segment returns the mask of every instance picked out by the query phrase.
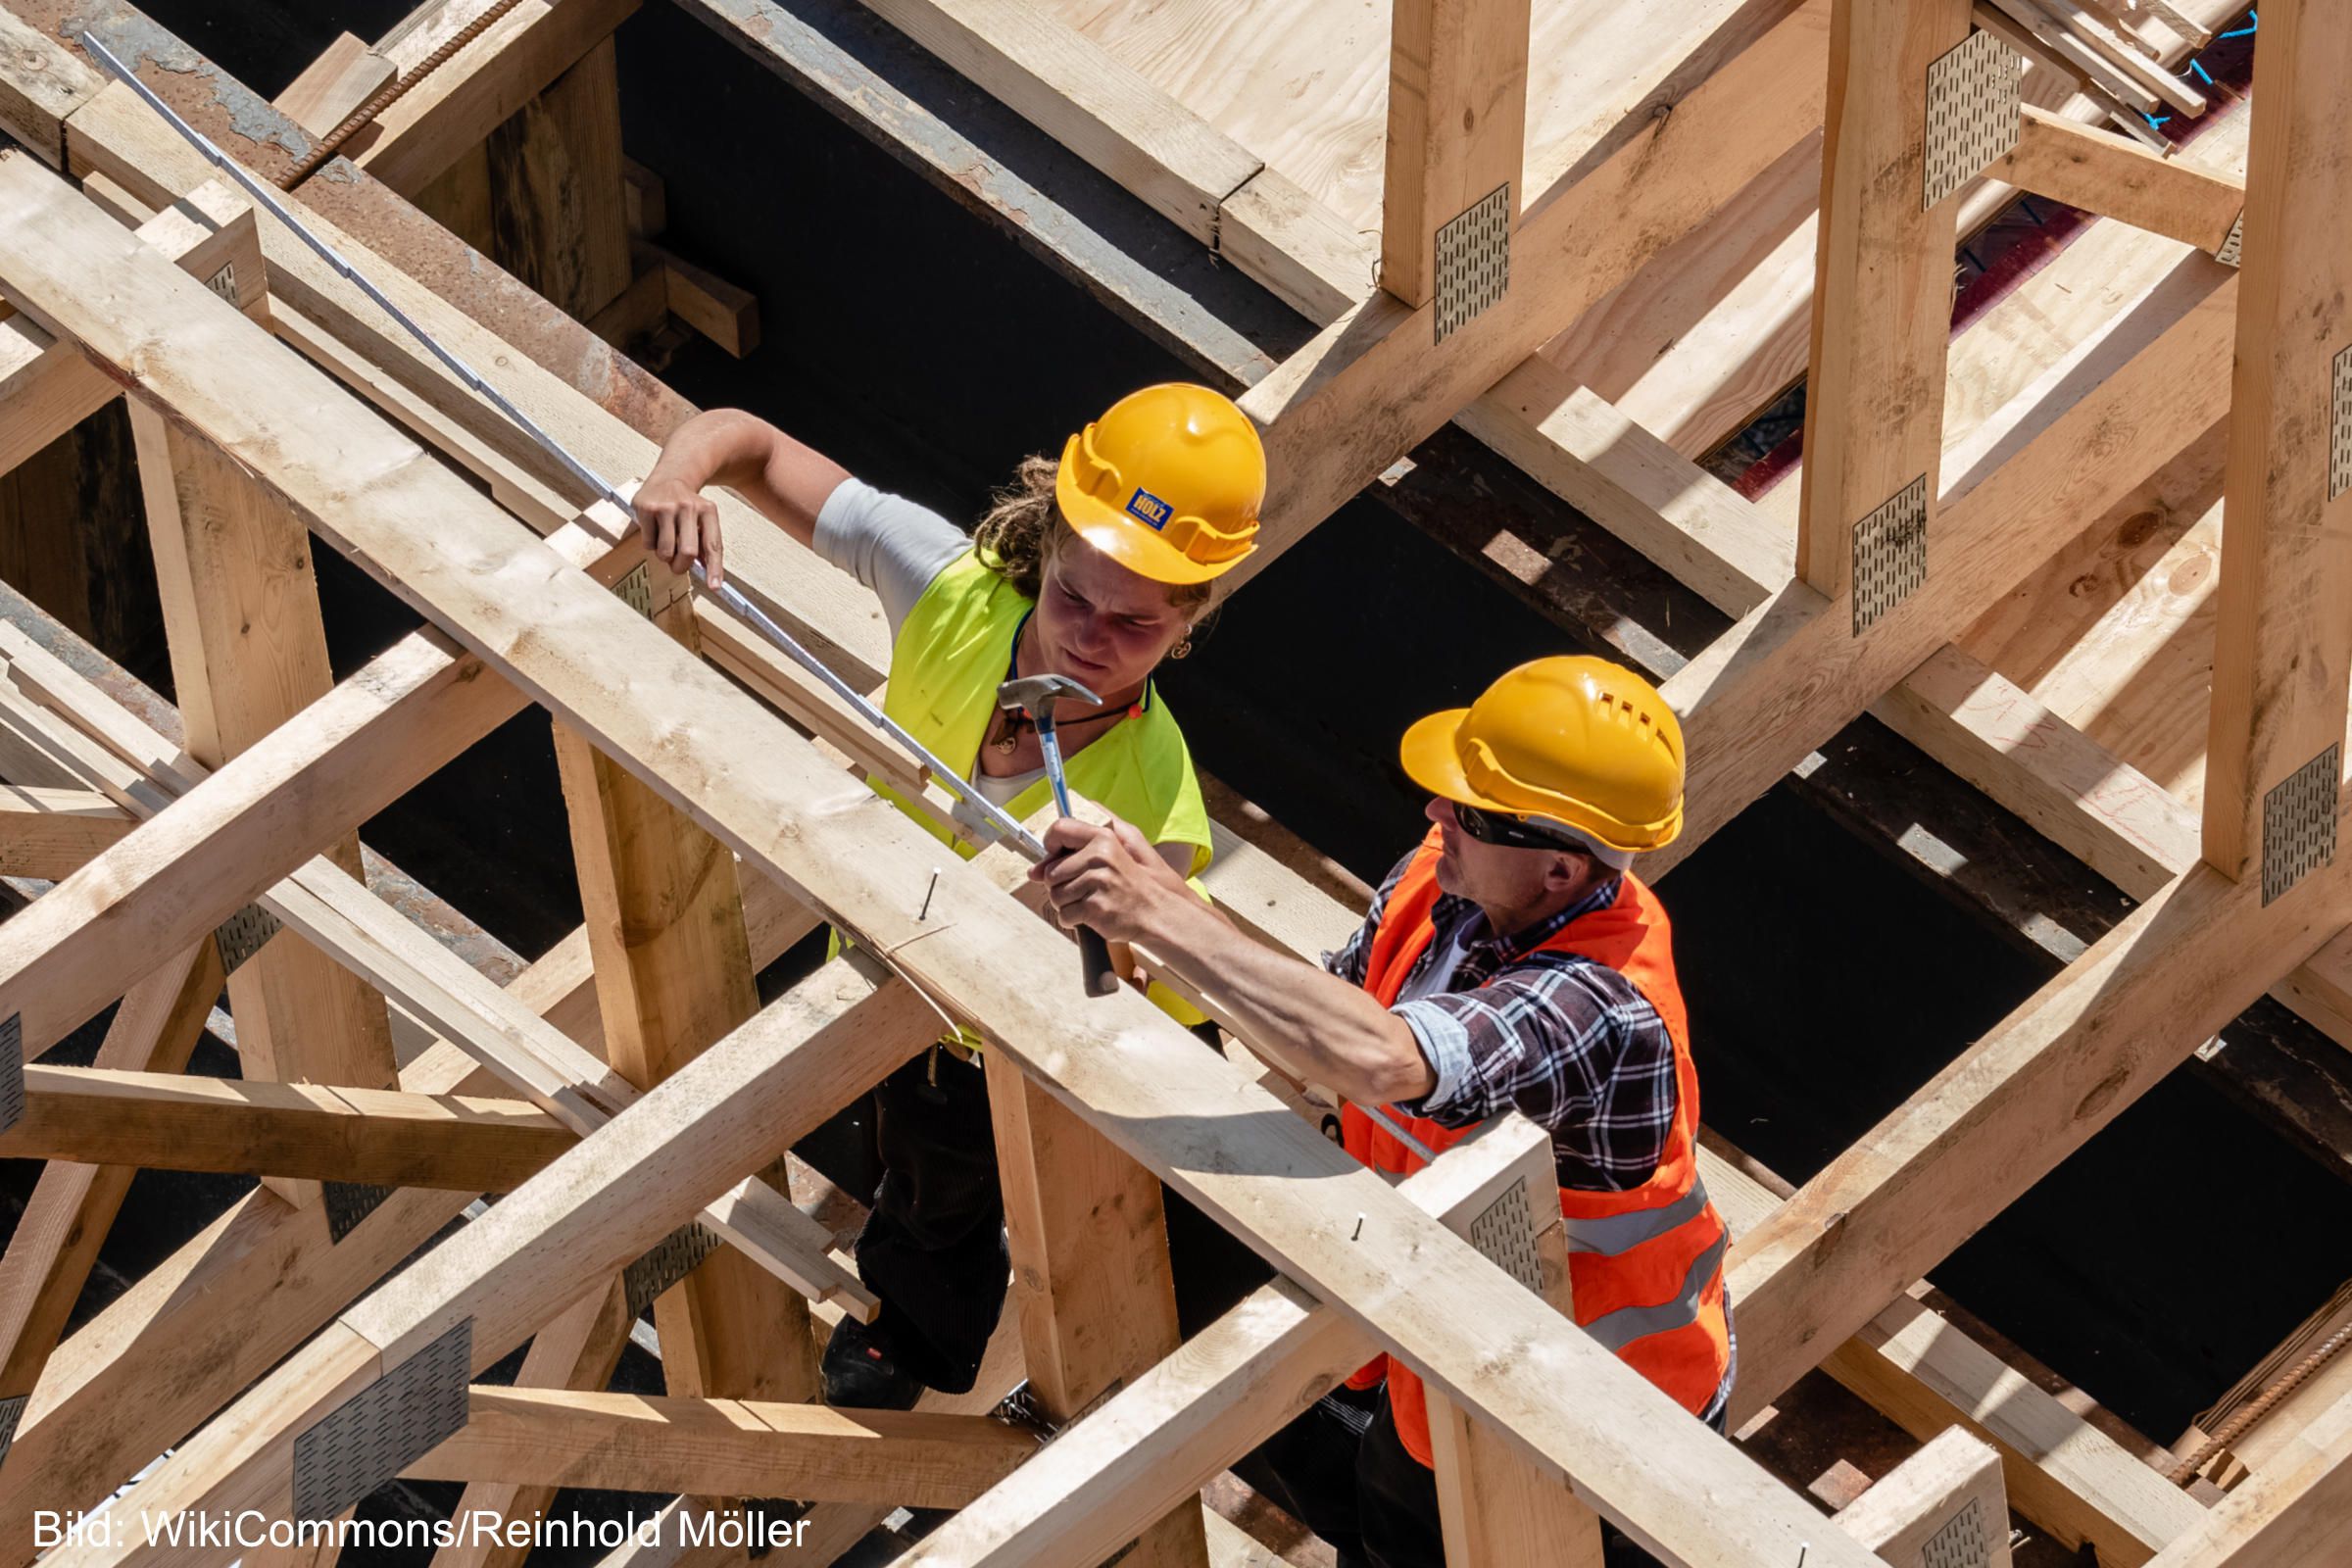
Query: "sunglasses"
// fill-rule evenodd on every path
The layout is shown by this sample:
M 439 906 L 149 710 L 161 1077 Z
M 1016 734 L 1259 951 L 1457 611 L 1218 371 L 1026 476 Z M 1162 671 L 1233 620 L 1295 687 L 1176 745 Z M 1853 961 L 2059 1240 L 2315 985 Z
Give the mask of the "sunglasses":
M 1567 831 L 1533 822 L 1523 817 L 1486 810 L 1466 803 L 1454 802 L 1452 808 L 1456 822 L 1467 835 L 1478 842 L 1504 847 L 1574 851 L 1590 855 L 1592 847 Z

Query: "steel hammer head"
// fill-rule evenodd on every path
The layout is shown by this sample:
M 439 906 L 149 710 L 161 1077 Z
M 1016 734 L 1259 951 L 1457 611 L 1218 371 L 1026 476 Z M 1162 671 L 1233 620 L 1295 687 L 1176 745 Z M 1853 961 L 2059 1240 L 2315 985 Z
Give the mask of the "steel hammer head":
M 1102 699 L 1082 683 L 1062 675 L 1049 674 L 1006 680 L 997 689 L 1000 708 L 1025 710 L 1042 730 L 1053 726 L 1054 706 L 1061 699 L 1077 700 L 1100 707 Z

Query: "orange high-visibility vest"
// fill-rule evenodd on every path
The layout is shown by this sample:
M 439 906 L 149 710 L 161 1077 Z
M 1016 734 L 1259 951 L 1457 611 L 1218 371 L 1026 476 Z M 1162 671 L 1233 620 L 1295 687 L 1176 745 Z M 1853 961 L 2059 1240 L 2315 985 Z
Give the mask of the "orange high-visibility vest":
M 1730 1353 L 1721 1270 L 1729 1234 L 1708 1199 L 1696 1165 L 1697 1083 L 1689 1049 L 1686 1010 L 1674 971 L 1669 921 L 1650 890 L 1628 872 L 1613 903 L 1574 919 L 1534 951 L 1580 954 L 1622 973 L 1659 1014 L 1674 1043 L 1677 1090 L 1676 1112 L 1660 1162 L 1649 1181 L 1626 1192 L 1560 1188 L 1575 1322 L 1695 1415 L 1707 1409 L 1728 1367 Z M 1364 988 L 1393 1007 L 1413 965 L 1433 940 L 1440 833 L 1434 827 L 1390 896 L 1368 959 Z M 1432 1462 L 1423 1384 L 1410 1368 L 1383 1354 L 1349 1379 L 1350 1388 L 1369 1388 L 1386 1376 L 1395 1422 L 1402 1445 L 1425 1465 Z M 1427 1163 L 1352 1104 L 1342 1112 L 1347 1152 L 1373 1167 L 1405 1176 Z M 1419 1142 L 1441 1152 L 1474 1129 L 1450 1130 L 1388 1107 Z

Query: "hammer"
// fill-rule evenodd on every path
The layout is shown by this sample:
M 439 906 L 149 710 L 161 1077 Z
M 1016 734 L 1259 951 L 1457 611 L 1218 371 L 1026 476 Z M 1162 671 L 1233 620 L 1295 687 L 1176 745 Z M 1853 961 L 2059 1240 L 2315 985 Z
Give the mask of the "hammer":
M 1072 814 L 1055 726 L 1054 708 L 1063 697 L 1101 706 L 1102 700 L 1083 684 L 1062 675 L 1042 675 L 1008 680 L 1000 685 L 997 698 L 1002 709 L 1027 711 L 1037 730 L 1046 770 L 1060 813 L 1065 817 Z M 1084 988 L 1089 996 L 1108 996 L 1120 986 L 1104 938 L 1091 927 L 1080 926 L 1076 934 L 1081 948 Z

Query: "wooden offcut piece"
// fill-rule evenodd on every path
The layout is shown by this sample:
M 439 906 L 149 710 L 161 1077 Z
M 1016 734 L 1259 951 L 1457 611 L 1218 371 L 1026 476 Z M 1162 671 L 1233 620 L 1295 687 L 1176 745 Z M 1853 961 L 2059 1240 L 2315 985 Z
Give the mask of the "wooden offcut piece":
M 2011 1568 L 2010 1531 L 1999 1458 L 1991 1447 L 1956 1427 L 1938 1436 L 1874 1484 L 1861 1497 L 1837 1514 L 1837 1526 L 1894 1568 Z
M 392 62 L 370 51 L 367 43 L 350 32 L 343 32 L 274 100 L 276 107 L 314 136 L 324 137 L 377 91 L 395 79 L 398 71 Z

